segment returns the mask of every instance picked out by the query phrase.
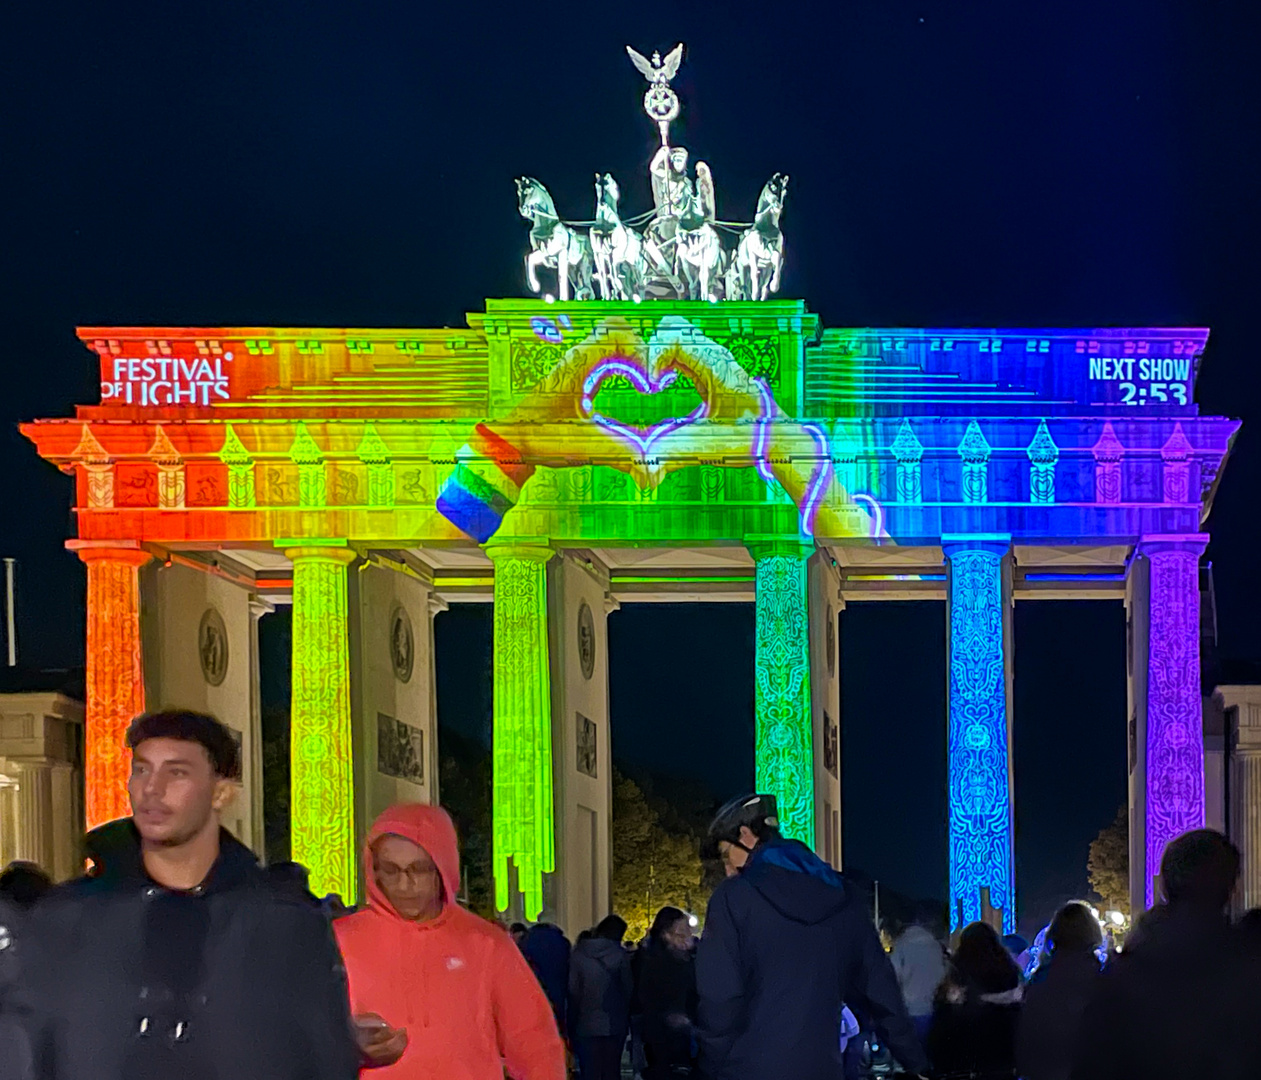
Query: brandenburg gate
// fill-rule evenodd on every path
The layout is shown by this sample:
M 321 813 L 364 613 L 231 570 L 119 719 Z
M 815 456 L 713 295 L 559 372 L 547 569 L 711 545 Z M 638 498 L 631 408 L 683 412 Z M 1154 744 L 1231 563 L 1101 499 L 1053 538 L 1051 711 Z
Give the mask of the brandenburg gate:
M 637 58 L 663 142 L 650 168 L 655 208 L 641 236 L 617 217 L 618 185 L 602 176 L 588 234 L 560 221 L 544 187 L 528 177 L 517 182 L 521 214 L 532 222 L 527 278 L 552 269 L 556 297 L 490 300 L 459 329 L 91 327 L 78 334 L 100 363 L 100 403 L 22 426 L 43 457 L 76 477 L 76 550 L 87 566 L 87 825 L 127 814 L 125 725 L 147 705 L 209 708 L 240 732 L 246 766 L 236 831 L 260 846 L 262 777 L 256 619 L 278 603 L 292 604 L 291 841 L 317 892 L 360 893 L 357 845 L 372 817 L 394 800 L 438 800 L 432 617 L 450 603 L 493 602 L 493 856 L 498 906 L 581 929 L 609 910 L 611 772 L 605 619 L 622 602 L 751 601 L 756 605 L 756 767 L 758 788 L 778 796 L 783 827 L 839 867 L 842 858 L 837 623 L 848 601 L 944 599 L 948 629 L 948 834 L 952 922 L 995 916 L 1014 926 L 1013 609 L 1017 599 L 1113 599 L 1128 611 L 1129 755 L 1132 901 L 1148 903 L 1164 843 L 1206 817 L 1199 663 L 1200 564 L 1214 489 L 1239 423 L 1198 414 L 1193 388 L 1208 335 L 1204 329 L 828 329 L 798 300 L 776 299 L 783 248 L 778 226 L 788 177 L 771 178 L 734 252 L 722 248 L 710 170 L 667 142 L 679 49 L 665 60 Z M 881 674 L 896 682 L 902 655 Z

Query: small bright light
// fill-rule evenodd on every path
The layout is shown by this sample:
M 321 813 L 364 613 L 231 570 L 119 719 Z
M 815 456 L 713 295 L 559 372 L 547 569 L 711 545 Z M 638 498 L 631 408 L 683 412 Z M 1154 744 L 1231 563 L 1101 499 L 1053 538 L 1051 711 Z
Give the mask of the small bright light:
M 1124 915 L 1118 911 L 1114 910 L 1107 913 L 1107 917 L 1115 926 L 1119 927 L 1123 925 L 1125 921 Z
M 228 351 L 223 354 L 225 360 L 230 361 L 234 360 L 234 355 L 232 351 Z
M 544 295 L 544 299 L 546 303 L 551 304 L 555 302 L 555 298 L 553 294 L 548 293 Z
M 638 294 L 633 294 L 632 298 L 633 302 L 638 304 L 642 301 L 642 297 Z
M 699 923 L 699 920 L 697 916 L 693 914 L 688 916 L 689 925 L 693 928 L 697 927 Z

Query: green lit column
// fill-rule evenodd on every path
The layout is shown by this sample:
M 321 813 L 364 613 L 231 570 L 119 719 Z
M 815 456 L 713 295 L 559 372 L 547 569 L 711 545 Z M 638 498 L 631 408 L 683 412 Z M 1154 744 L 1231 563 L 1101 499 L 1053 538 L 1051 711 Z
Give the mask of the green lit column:
M 807 561 L 814 547 L 795 540 L 774 539 L 747 543 L 756 563 L 756 781 L 758 791 L 776 795 L 782 833 L 815 848 L 814 760 L 810 687 L 807 586 Z
M 291 858 L 309 868 L 312 889 L 318 896 L 332 891 L 351 901 L 357 894 L 358 862 L 354 848 L 355 827 L 350 708 L 347 603 L 347 568 L 356 555 L 342 544 L 316 545 L 308 543 L 284 549 L 293 564 L 292 693 L 290 722 L 291 786 Z
M 514 898 L 512 872 L 515 868 L 515 890 L 522 894 L 525 918 L 536 921 L 543 907 L 543 874 L 555 871 L 551 706 L 546 591 L 546 565 L 554 552 L 540 544 L 507 543 L 486 548 L 494 564 L 493 755 L 493 867 L 498 911 L 507 911 Z

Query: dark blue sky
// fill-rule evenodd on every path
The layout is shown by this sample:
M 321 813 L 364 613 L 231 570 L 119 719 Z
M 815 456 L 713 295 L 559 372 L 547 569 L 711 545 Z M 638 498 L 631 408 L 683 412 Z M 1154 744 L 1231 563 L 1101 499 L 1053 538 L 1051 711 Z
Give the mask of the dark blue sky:
M 1223 652 L 1261 655 L 1253 566 L 1261 460 L 1253 430 L 1261 389 L 1254 337 L 1260 234 L 1258 6 L 1223 0 L 1063 0 L 1055 4 L 886 0 L 793 6 L 730 0 L 665 5 L 368 3 L 222 0 L 209 4 L 46 2 L 8 6 L 0 30 L 0 376 L 0 553 L 20 558 L 22 658 L 37 665 L 81 660 L 83 570 L 60 546 L 70 531 L 69 484 L 17 436 L 16 420 L 60 414 L 95 397 L 93 358 L 73 338 L 75 324 L 455 326 L 487 296 L 517 295 L 525 228 L 516 211 L 511 178 L 526 172 L 547 183 L 565 214 L 587 216 L 593 172 L 613 171 L 630 206 L 648 205 L 644 165 L 654 137 L 640 114 L 641 83 L 621 50 L 689 45 L 679 87 L 686 110 L 676 138 L 713 166 L 721 206 L 747 210 L 772 171 L 790 172 L 784 295 L 804 297 L 829 325 L 1208 325 L 1214 329 L 1197 395 L 1205 410 L 1246 420 L 1211 521 Z M 1073 759 L 1058 752 L 1081 742 L 1061 722 L 1088 714 L 1078 700 L 1057 699 L 1113 646 L 1075 647 L 1099 627 L 1087 609 L 1019 613 L 1019 792 L 1061 792 Z M 847 617 L 842 642 L 864 631 L 887 641 L 871 691 L 849 677 L 845 721 L 850 776 L 864 739 L 891 746 L 872 714 L 927 732 L 941 715 L 937 616 L 897 607 Z M 738 611 L 708 608 L 717 666 L 695 674 L 743 702 L 747 634 Z M 893 820 L 935 820 L 940 792 L 926 761 L 907 763 L 922 780 L 861 797 Z M 1031 846 L 1021 841 L 1026 879 L 1055 878 Z M 1065 642 L 1072 667 L 1025 667 Z M 622 662 L 641 672 L 649 665 L 629 634 Z M 855 810 L 847 805 L 847 846 L 864 851 Z M 1111 712 L 1098 714 L 1103 759 L 1110 755 Z M 1111 661 L 1097 699 L 1118 700 Z M 881 773 L 859 769 L 846 803 Z M 896 684 L 909 704 L 881 703 L 881 689 Z M 708 760 L 712 745 L 699 742 L 683 761 Z M 1040 835 L 1022 816 L 1021 836 Z

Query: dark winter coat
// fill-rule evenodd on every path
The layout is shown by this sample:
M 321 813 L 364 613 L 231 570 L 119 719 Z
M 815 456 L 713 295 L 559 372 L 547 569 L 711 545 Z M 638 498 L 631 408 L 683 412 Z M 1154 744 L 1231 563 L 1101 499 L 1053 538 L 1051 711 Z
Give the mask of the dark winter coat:
M 318 910 L 275 892 L 264 877 L 250 851 L 223 831 L 220 856 L 203 884 L 187 894 L 161 888 L 146 875 L 134 830 L 130 846 L 112 850 L 100 876 L 69 883 L 46 898 L 31 918 L 29 965 L 23 965 L 22 1002 L 39 1080 L 317 1080 L 353 1080 L 358 1074 L 358 1054 L 351 1031 L 345 977 L 328 922 Z
M 573 951 L 570 961 L 568 1027 L 571 1038 L 578 1039 L 597 1037 L 626 1037 L 633 986 L 630 957 L 621 944 L 605 938 L 593 937 L 578 944 Z
M 840 1030 L 842 1003 L 847 1003 L 883 1037 L 904 1067 L 917 1072 L 927 1064 L 909 1019 L 896 978 L 865 905 L 854 900 L 840 876 L 797 841 L 778 841 L 758 845 L 741 873 L 722 882 L 712 896 L 697 959 L 699 1010 L 697 1033 L 703 1073 L 714 1080 L 832 1080 L 841 1075 Z
M 1056 954 L 1038 973 L 1027 988 L 1017 1034 L 1016 1063 L 1022 1080 L 1068 1080 L 1084 1013 L 1096 990 L 1101 974 L 1101 964 L 1092 951 Z
M 1100 979 L 1095 997 L 1085 1013 L 1071 1080 L 1186 1080 L 1191 1077 L 1234 1080 L 1261 1077 L 1261 972 L 1258 959 L 1220 916 L 1172 907 L 1155 909 L 1142 917 L 1123 954 L 1110 963 Z
M 0 1080 L 27 1080 L 31 1064 L 26 1034 L 19 1024 L 17 1012 L 18 1006 L 17 987 L 21 963 L 26 946 L 26 937 L 20 924 L 23 920 L 22 913 L 4 901 L 0 901 Z
M 643 1019 L 642 1033 L 648 1062 L 655 1070 L 673 1066 L 687 1066 L 693 1061 L 692 1040 L 697 1004 L 695 964 L 693 954 L 675 950 L 663 944 L 649 943 L 640 950 L 637 977 L 636 998 L 638 1010 Z
M 540 922 L 529 930 L 521 944 L 521 951 L 536 976 L 553 1010 L 559 1030 L 564 1037 L 567 1030 L 568 992 L 571 951 L 570 943 L 558 926 Z
M 1015 1056 L 1016 1034 L 1021 1015 L 1023 992 L 1013 964 L 1012 978 L 1001 985 L 976 984 L 952 968 L 938 993 L 927 1040 L 927 1049 L 936 1075 L 974 1077 L 978 1080 L 1012 1080 L 1015 1076 Z

